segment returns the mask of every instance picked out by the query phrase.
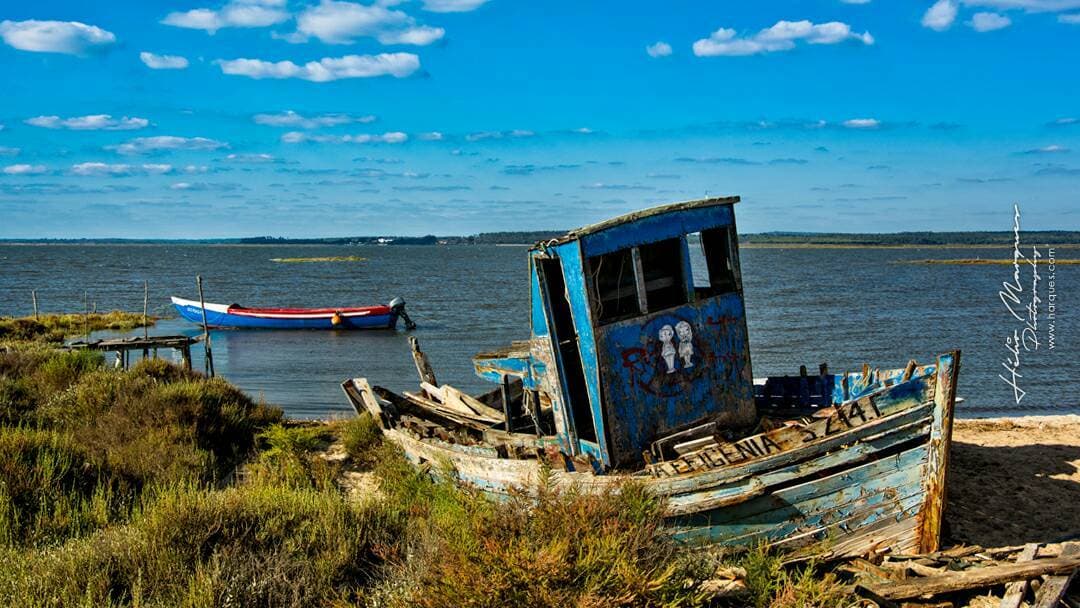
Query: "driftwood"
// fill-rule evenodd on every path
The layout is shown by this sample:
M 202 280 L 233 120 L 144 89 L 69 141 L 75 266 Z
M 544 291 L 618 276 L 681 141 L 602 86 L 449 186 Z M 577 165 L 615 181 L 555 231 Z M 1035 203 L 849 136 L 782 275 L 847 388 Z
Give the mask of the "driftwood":
M 880 584 L 860 583 L 858 588 L 880 603 L 888 604 L 901 600 L 932 597 L 936 595 L 1002 584 L 1015 581 L 1032 579 L 1041 576 L 1066 574 L 1080 568 L 1080 556 L 1064 557 L 976 568 L 958 572 L 953 572 L 923 578 L 889 582 Z
M 421 381 L 435 386 L 439 386 L 437 380 L 426 354 L 420 349 L 418 340 L 414 337 L 410 335 L 409 341 L 415 365 Z
M 1069 572 L 1047 578 L 1039 590 L 1036 600 L 1035 608 L 1056 608 L 1067 590 L 1076 573 L 1075 569 Z M 1061 559 L 1074 558 L 1080 558 L 1080 543 L 1069 543 L 1062 548 Z
M 1022 580 L 1007 584 L 1005 594 L 998 608 L 1018 608 L 1028 588 L 1028 580 Z M 1017 558 L 1017 563 L 1032 561 L 1036 557 L 1038 550 L 1038 544 L 1027 544 Z

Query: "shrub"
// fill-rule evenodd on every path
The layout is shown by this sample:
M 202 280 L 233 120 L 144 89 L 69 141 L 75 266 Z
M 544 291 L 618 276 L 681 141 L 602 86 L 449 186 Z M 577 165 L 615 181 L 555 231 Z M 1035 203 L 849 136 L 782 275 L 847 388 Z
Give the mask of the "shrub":
M 113 519 L 129 504 L 130 493 L 126 483 L 94 464 L 88 454 L 65 436 L 51 431 L 22 428 L 0 427 L 0 544 L 17 545 L 39 545 L 59 541 L 100 528 Z
M 371 414 L 365 413 L 357 417 L 349 419 L 341 424 L 340 431 L 345 449 L 349 456 L 360 466 L 364 468 L 371 468 L 375 464 L 377 457 L 377 449 L 381 444 L 382 432 Z
M 335 492 L 252 486 L 243 486 L 217 492 L 190 487 L 169 489 L 156 496 L 131 523 L 56 548 L 9 556 L 14 563 L 0 574 L 0 593 L 16 605 L 87 605 L 130 604 L 208 606 L 310 606 L 358 598 L 381 559 L 381 548 L 391 543 L 400 530 L 377 505 L 352 506 Z

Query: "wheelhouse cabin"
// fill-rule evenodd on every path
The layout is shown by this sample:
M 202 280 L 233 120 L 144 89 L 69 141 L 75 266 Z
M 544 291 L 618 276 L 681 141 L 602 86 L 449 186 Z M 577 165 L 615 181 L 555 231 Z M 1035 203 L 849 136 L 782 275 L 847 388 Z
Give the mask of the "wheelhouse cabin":
M 531 339 L 499 352 L 479 354 L 474 360 L 478 375 L 505 387 L 505 403 L 520 402 L 523 411 L 508 411 L 508 417 L 541 432 L 553 432 L 565 454 L 592 460 L 596 469 L 637 469 L 685 434 L 709 435 L 753 425 L 757 422 L 734 209 L 738 196 L 677 203 L 633 213 L 576 230 L 563 237 L 536 245 L 528 252 L 531 295 Z M 521 390 L 521 400 L 512 399 Z

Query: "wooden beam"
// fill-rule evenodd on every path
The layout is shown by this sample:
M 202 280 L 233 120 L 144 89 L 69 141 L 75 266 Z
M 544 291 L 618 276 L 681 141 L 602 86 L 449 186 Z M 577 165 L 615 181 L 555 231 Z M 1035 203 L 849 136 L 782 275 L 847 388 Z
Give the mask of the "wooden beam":
M 1040 576 L 1065 574 L 1080 568 L 1080 556 L 1035 560 L 1027 562 L 977 568 L 935 576 L 876 585 L 872 584 L 859 584 L 858 588 L 865 591 L 872 597 L 893 601 L 932 596 L 942 594 L 997 585 L 1020 580 L 1029 580 Z
M 1056 608 L 1069 587 L 1076 573 L 1075 569 L 1070 572 L 1047 578 L 1039 590 L 1034 608 Z M 1080 556 L 1080 543 L 1073 542 L 1065 545 L 1062 550 L 1061 558 L 1075 558 Z
M 420 349 L 418 340 L 415 337 L 409 336 L 409 343 L 416 368 L 421 381 L 437 387 L 439 385 L 432 367 L 425 353 Z
M 1008 584 L 1001 602 L 998 608 L 1018 608 L 1028 588 L 1028 580 L 1022 580 L 1014 582 Z M 1035 559 L 1038 549 L 1038 544 L 1032 543 L 1024 546 L 1024 548 L 1017 558 L 1017 562 L 1026 562 Z

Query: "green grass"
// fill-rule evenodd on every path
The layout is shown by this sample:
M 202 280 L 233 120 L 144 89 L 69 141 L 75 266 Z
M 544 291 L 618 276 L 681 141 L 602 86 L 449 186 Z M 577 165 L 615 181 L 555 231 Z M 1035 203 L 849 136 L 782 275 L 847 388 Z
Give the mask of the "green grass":
M 18 342 L 0 349 L 0 564 L 0 598 L 10 606 L 296 606 L 422 606 L 747 606 L 781 608 L 853 606 L 846 588 L 813 566 L 792 570 L 781 567 L 781 557 L 760 549 L 743 554 L 679 550 L 663 528 L 663 502 L 632 483 L 604 494 L 583 494 L 542 480 L 534 492 L 499 502 L 448 481 L 452 473 L 437 465 L 426 471 L 412 465 L 395 445 L 385 441 L 371 416 L 326 424 L 285 421 L 279 411 L 254 401 L 221 379 L 210 379 L 160 360 L 143 361 L 126 371 L 107 368 L 94 353 L 57 351 L 39 343 Z M 703 585 L 718 569 L 744 568 L 748 590 L 742 597 L 715 600 Z M 369 480 L 372 495 L 353 501 L 338 487 L 346 471 Z
M 83 335 L 90 331 L 109 330 L 126 331 L 144 326 L 144 318 L 141 313 L 126 312 L 117 310 L 103 313 L 59 313 L 17 318 L 9 317 L 0 317 L 0 340 L 33 340 L 42 339 L 57 343 L 67 337 Z M 152 326 L 156 323 L 157 317 L 147 316 L 145 326 Z

